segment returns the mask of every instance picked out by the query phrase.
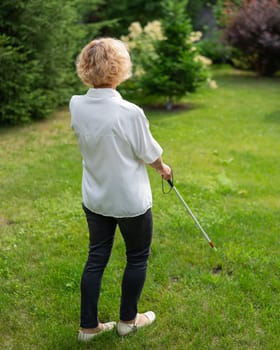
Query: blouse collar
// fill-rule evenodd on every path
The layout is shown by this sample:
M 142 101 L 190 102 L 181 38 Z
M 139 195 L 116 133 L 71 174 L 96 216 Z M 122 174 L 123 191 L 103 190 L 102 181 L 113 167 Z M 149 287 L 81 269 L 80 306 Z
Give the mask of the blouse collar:
M 120 94 L 117 90 L 110 88 L 90 88 L 87 92 L 87 94 L 86 95 L 90 97 L 113 97 L 122 98 Z

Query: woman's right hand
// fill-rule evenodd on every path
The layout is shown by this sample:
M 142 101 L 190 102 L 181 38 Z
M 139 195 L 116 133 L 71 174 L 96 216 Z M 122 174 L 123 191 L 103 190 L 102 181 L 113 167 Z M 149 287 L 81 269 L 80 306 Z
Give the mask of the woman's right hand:
M 159 174 L 161 175 L 164 180 L 171 180 L 172 178 L 172 171 L 171 169 L 167 164 L 163 163 L 162 168 L 161 170 L 158 170 Z
M 155 169 L 161 176 L 164 180 L 171 180 L 172 178 L 172 171 L 171 169 L 167 164 L 163 163 L 162 159 L 160 156 L 156 161 L 150 164 L 149 165 Z

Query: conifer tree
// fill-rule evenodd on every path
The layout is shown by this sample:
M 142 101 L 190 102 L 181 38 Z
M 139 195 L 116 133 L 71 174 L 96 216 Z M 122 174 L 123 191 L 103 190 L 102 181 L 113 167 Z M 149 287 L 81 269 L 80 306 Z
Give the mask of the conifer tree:
M 82 45 L 86 43 L 84 38 L 88 30 L 80 21 L 80 11 L 89 6 L 85 0 L 67 0 L 63 1 L 51 0 L 19 0 L 15 1 L 4 0 L 0 2 L 0 95 L 1 102 L 0 115 L 0 124 L 17 124 L 45 118 L 60 104 L 67 103 L 75 85 L 78 80 L 75 73 L 75 57 Z M 102 0 L 93 0 L 90 5 L 96 7 Z M 90 29 L 93 35 L 93 25 Z
M 155 59 L 151 60 L 147 60 L 144 64 L 145 73 L 140 80 L 145 93 L 166 98 L 166 105 L 167 109 L 172 109 L 174 100 L 183 97 L 186 93 L 195 91 L 201 82 L 205 81 L 207 77 L 207 72 L 205 67 L 202 62 L 196 59 L 197 54 L 190 39 L 192 30 L 191 24 L 186 12 L 187 0 L 177 1 L 179 0 L 163 0 L 163 17 L 161 21 L 165 39 L 155 43 L 156 53 Z

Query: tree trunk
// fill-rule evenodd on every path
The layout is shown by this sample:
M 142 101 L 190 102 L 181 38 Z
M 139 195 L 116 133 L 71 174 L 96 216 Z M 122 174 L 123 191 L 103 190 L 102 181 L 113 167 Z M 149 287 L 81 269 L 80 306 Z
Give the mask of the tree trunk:
M 167 102 L 166 105 L 166 109 L 169 111 L 173 109 L 173 101 L 172 97 L 169 97 Z
M 277 71 L 277 66 L 274 62 L 274 59 L 272 58 L 266 58 L 260 57 L 257 63 L 257 69 L 258 73 L 262 76 L 266 76 L 270 77 L 274 75 Z

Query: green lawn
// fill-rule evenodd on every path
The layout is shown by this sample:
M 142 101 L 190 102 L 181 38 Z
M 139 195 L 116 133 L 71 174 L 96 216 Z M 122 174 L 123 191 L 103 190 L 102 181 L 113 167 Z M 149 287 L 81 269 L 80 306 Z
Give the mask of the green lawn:
M 186 111 L 171 112 L 147 111 L 153 133 L 164 149 L 164 160 L 173 167 L 175 184 L 217 247 L 218 253 L 211 249 L 173 192 L 163 196 L 161 189 L 161 180 L 153 169 L 149 169 L 154 198 L 154 237 L 147 280 L 140 304 L 140 311 L 153 310 L 157 313 L 156 324 L 124 339 L 119 338 L 114 331 L 100 336 L 89 345 L 77 344 L 76 335 L 79 325 L 79 287 L 80 277 L 87 253 L 87 229 L 81 206 L 80 184 L 81 172 L 81 160 L 75 139 L 69 126 L 69 114 L 67 109 L 58 112 L 50 120 L 19 128 L 0 130 L 0 233 L 1 237 L 0 256 L 0 348 L 4 350 L 18 350 L 133 349 L 195 349 L 200 350 L 280 349 L 279 331 L 280 287 L 279 283 L 280 177 L 280 80 L 259 78 L 251 74 L 222 68 L 213 71 L 219 87 L 215 90 L 203 89 L 198 93 L 187 98 L 191 108 Z M 124 249 L 120 234 L 117 234 L 112 257 L 105 273 L 100 303 L 100 317 L 101 321 L 118 320 L 120 282 L 124 265 Z

